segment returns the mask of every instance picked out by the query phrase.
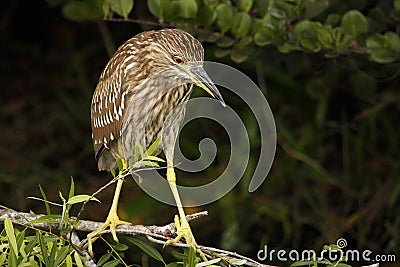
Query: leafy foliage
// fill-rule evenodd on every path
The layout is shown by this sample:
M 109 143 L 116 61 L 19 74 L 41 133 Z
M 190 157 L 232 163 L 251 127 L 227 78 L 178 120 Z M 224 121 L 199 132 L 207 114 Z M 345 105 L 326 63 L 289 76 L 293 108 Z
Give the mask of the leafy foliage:
M 370 56 L 370 60 L 381 63 L 388 63 L 400 60 L 400 44 L 398 34 L 389 31 L 383 14 L 390 11 L 392 23 L 400 22 L 398 4 L 390 10 L 383 4 L 379 5 L 370 10 L 369 15 L 365 15 L 358 10 L 352 9 L 340 14 L 335 13 L 329 14 L 324 13 L 330 8 L 328 1 L 302 0 L 249 0 L 237 1 L 236 5 L 229 1 L 162 0 L 161 0 L 147 0 L 148 10 L 162 23 L 166 23 L 195 32 L 199 32 L 201 38 L 217 45 L 223 43 L 226 52 L 223 56 L 230 55 L 235 62 L 243 62 L 266 45 L 273 45 L 282 53 L 301 51 L 309 53 L 321 53 L 327 57 L 334 57 L 351 53 L 366 54 Z M 123 18 L 127 19 L 133 7 L 134 0 L 103 0 L 103 14 L 93 10 L 98 10 L 98 3 L 88 0 L 84 1 L 68 0 L 63 5 L 63 12 L 66 17 L 74 21 L 92 20 L 111 16 L 110 11 L 114 12 Z M 232 42 L 227 46 L 225 38 L 232 38 Z M 387 31 L 382 35 L 378 32 L 383 30 Z M 54 4 L 55 0 L 47 0 Z M 222 55 L 219 51 L 215 55 Z

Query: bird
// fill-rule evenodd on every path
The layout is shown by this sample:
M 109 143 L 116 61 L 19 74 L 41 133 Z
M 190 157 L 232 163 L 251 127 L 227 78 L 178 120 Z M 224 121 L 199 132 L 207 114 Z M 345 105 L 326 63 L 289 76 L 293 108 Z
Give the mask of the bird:
M 175 144 L 181 124 L 185 114 L 186 104 L 195 86 L 204 90 L 224 106 L 225 102 L 221 94 L 204 69 L 204 49 L 201 43 L 191 35 L 183 30 L 168 28 L 146 31 L 134 36 L 121 45 L 107 63 L 101 74 L 92 97 L 91 106 L 91 120 L 92 138 L 95 156 L 99 171 L 109 171 L 118 170 L 117 160 L 120 159 L 125 170 L 135 154 L 135 146 L 138 144 L 146 149 L 160 139 L 154 154 L 157 155 L 163 151 L 166 159 L 166 177 L 179 213 L 174 218 L 177 236 L 167 241 L 166 245 L 179 242 L 182 238 L 201 255 L 186 217 L 177 189 L 173 158 Z M 118 225 L 131 223 L 120 220 L 117 214 L 117 210 L 123 179 L 118 179 L 111 207 L 105 223 L 98 229 L 87 236 L 88 252 L 93 255 L 92 244 L 101 232 L 109 228 L 114 240 L 118 242 L 116 231 Z

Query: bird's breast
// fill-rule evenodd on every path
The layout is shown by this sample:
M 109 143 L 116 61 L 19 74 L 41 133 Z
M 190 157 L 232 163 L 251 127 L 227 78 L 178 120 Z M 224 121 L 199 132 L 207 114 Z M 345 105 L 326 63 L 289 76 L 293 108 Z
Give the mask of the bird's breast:
M 160 134 L 162 142 L 156 150 L 154 154 L 159 154 L 163 148 L 166 155 L 172 154 L 179 129 L 185 114 L 186 102 L 189 98 L 192 91 L 192 85 L 188 84 L 183 84 L 163 92 L 154 88 L 148 88 L 138 91 L 131 99 L 123 129 L 122 136 L 122 140 L 125 158 L 132 158 L 135 150 L 135 144 L 139 143 L 142 147 L 146 149 L 157 140 Z

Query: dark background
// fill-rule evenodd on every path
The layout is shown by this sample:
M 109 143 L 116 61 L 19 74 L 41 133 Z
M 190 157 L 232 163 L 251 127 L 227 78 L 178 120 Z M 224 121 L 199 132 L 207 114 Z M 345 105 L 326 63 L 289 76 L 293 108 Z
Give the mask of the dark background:
M 187 214 L 208 209 L 209 215 L 191 223 L 198 243 L 236 251 L 255 258 L 258 250 L 266 245 L 272 249 L 314 249 L 319 252 L 324 244 L 334 244 L 340 236 L 346 239 L 350 249 L 370 249 L 377 254 L 398 254 L 400 242 L 400 207 L 399 203 L 400 183 L 400 162 L 399 63 L 382 65 L 370 62 L 366 56 L 350 55 L 328 60 L 317 54 L 294 53 L 281 55 L 274 47 L 264 47 L 254 59 L 238 65 L 226 59 L 214 59 L 212 45 L 205 44 L 206 60 L 224 62 L 246 73 L 257 83 L 261 78 L 256 73 L 255 61 L 264 76 L 267 89 L 261 88 L 266 95 L 276 120 L 278 137 L 277 153 L 271 172 L 261 188 L 251 194 L 247 192 L 248 183 L 258 158 L 259 141 L 252 136 L 252 164 L 239 185 L 222 199 L 207 206 L 187 209 Z M 90 22 L 76 23 L 65 20 L 57 8 L 52 9 L 43 1 L 13 1 L 4 3 L 0 21 L 1 47 L 0 76 L 0 204 L 21 211 L 44 212 L 44 204 L 26 198 L 30 196 L 40 197 L 38 185 L 42 186 L 50 200 L 59 202 L 58 191 L 67 195 L 72 175 L 78 194 L 92 194 L 112 177 L 109 173 L 98 173 L 92 149 L 89 111 L 91 96 L 101 71 L 109 58 L 99 28 L 104 27 L 108 29 L 116 47 L 135 34 L 150 27 L 137 24 L 119 22 Z M 197 144 L 204 136 L 213 137 L 220 151 L 214 164 L 200 174 L 178 172 L 178 183 L 202 184 L 222 172 L 229 154 L 229 145 L 221 127 L 205 120 L 185 126 L 180 139 L 184 151 L 190 159 L 199 156 Z M 123 188 L 119 211 L 121 217 L 137 224 L 165 224 L 171 222 L 176 210 L 147 196 L 132 180 L 128 180 Z M 114 190 L 111 186 L 99 195 L 102 204 L 90 204 L 85 208 L 84 219 L 105 220 Z M 226 100 L 244 120 L 248 129 L 256 129 L 250 112 L 243 103 L 222 91 Z M 146 5 L 136 3 L 134 13 L 147 17 Z

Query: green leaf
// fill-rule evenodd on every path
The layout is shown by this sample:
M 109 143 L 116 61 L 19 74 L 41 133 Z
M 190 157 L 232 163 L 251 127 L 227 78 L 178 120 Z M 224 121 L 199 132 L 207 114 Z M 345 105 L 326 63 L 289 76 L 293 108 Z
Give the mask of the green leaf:
M 48 266 L 58 266 L 56 265 L 55 264 L 55 257 L 57 249 L 57 241 L 53 241 L 52 243 L 47 243 L 48 248 L 50 249 L 49 262 Z
M 268 10 L 267 14 L 279 20 L 283 20 L 288 19 L 294 14 L 296 7 L 296 2 L 287 1 L 275 0 L 271 0 L 269 3 Z
M 373 35 L 368 38 L 367 37 L 366 43 L 367 47 L 372 50 L 376 49 L 380 49 L 384 46 L 385 40 L 385 38 L 380 34 L 376 34 L 374 35 Z
M 367 38 L 366 43 L 367 46 L 370 51 L 370 59 L 373 61 L 384 64 L 393 62 L 400 58 L 400 39 L 396 34 L 388 32 L 384 35 L 376 34 Z
M 318 22 L 314 22 L 306 20 L 305 20 L 295 25 L 295 26 L 293 30 L 294 35 L 300 48 L 304 49 L 307 52 L 312 52 L 314 53 L 320 50 L 321 47 L 318 41 L 316 33 L 317 29 L 321 29 L 322 25 Z
M 69 199 L 67 203 L 72 205 L 78 203 L 84 202 L 88 200 L 93 200 L 99 202 L 101 202 L 96 198 L 89 195 L 83 194 L 82 195 L 78 195 L 74 196 L 73 197 Z
M 74 21 L 78 22 L 87 21 L 94 21 L 99 19 L 103 16 L 103 12 L 102 1 L 94 0 L 81 1 L 75 0 L 68 1 L 63 5 L 62 12 L 63 16 L 68 19 Z
M 42 255 L 43 260 L 45 265 L 48 266 L 49 266 L 49 262 L 48 249 L 46 245 L 46 243 L 44 239 L 42 234 L 37 232 L 38 239 L 39 241 L 39 245 Z
M 260 28 L 254 35 L 254 43 L 259 46 L 265 46 L 270 44 L 273 43 L 274 38 L 274 34 L 272 30 L 266 27 L 262 27 L 264 28 Z
M 174 257 L 175 258 L 179 260 L 183 260 L 187 258 L 187 254 L 185 254 L 174 250 L 172 251 L 171 252 Z M 186 253 L 186 250 L 185 251 Z
M 234 46 L 235 40 L 226 36 L 222 36 L 216 44 L 219 47 L 224 48 L 228 48 L 232 46 L 233 44 Z
M 158 18 L 161 18 L 162 16 L 161 1 L 159 0 L 148 0 L 147 3 L 148 8 L 152 15 L 153 15 Z
M 352 40 L 352 36 L 348 35 L 349 34 L 344 34 L 340 28 L 336 27 L 337 28 L 334 28 L 332 32 L 333 34 L 336 51 L 339 54 L 343 54 L 348 53 L 349 49 L 349 45 Z
M 118 259 L 114 259 L 116 260 L 113 260 L 104 264 L 103 267 L 113 267 L 117 266 L 120 262 L 120 260 Z
M 133 8 L 133 0 L 106 0 L 109 2 L 111 9 L 112 10 L 118 14 L 120 16 L 126 19 L 127 19 L 129 14 Z
M 73 264 L 72 259 L 70 254 L 69 253 L 65 259 L 65 261 L 66 267 L 73 267 Z
M 198 12 L 197 17 L 198 15 L 197 19 L 200 25 L 206 28 L 209 28 L 215 20 L 217 16 L 213 9 L 209 6 L 201 6 Z
M 142 159 L 145 157 L 144 154 L 145 153 L 143 147 L 140 143 L 136 142 L 135 150 L 135 154 Z
M 75 188 L 74 182 L 72 176 L 71 178 L 71 182 L 70 189 L 69 193 L 68 198 L 69 199 L 74 196 L 75 193 L 74 188 L 75 190 L 74 186 Z
M 124 166 L 123 161 L 121 158 L 117 158 L 116 161 L 118 169 L 120 172 L 124 170 Z
M 177 13 L 178 15 L 180 12 L 180 3 L 177 1 L 166 0 L 162 0 L 160 1 L 160 5 L 162 12 L 162 18 L 164 18 L 168 20 L 171 20 L 177 17 Z
M 137 237 L 127 237 L 128 240 L 135 245 L 145 252 L 147 254 L 153 258 L 159 261 L 164 262 L 164 261 L 161 254 L 160 254 L 158 250 L 157 250 L 151 245 L 147 242 Z
M 165 160 L 161 158 L 154 156 L 147 156 L 146 160 L 147 159 L 152 161 L 165 162 Z
M 207 266 L 212 265 L 221 261 L 221 258 L 216 258 L 211 260 L 210 260 L 196 264 L 196 267 L 203 267 Z M 232 264 L 234 264 L 231 261 L 229 262 Z
M 153 154 L 159 145 L 161 140 L 161 136 L 159 136 L 149 147 L 146 151 L 145 154 L 148 156 L 154 155 Z
M 77 251 L 74 251 L 74 258 L 75 262 L 78 267 L 84 267 L 84 266 L 80 257 L 80 256 Z
M 30 240 L 27 244 L 24 249 L 27 254 L 31 253 L 36 245 L 38 241 L 38 237 L 37 235 L 35 236 L 29 236 L 28 235 L 27 240 Z M 29 238 L 33 238 L 34 239 L 29 239 Z
M 29 224 L 40 223 L 53 223 L 57 220 L 61 218 L 63 216 L 56 214 L 58 215 L 44 215 L 36 219 L 32 220 L 28 222 Z
M 197 14 L 198 7 L 197 6 L 197 2 L 194 0 L 180 0 L 179 3 L 179 15 L 184 18 L 194 18 Z
M 309 1 L 305 1 L 306 4 L 305 9 L 305 18 L 306 18 L 310 19 L 315 17 L 329 7 L 329 1 L 327 0 L 307 0 Z
M 231 51 L 230 49 L 215 49 L 214 53 L 215 57 L 220 58 L 225 57 L 229 55 Z
M 239 12 L 233 17 L 233 21 L 231 27 L 231 31 L 233 35 L 237 38 L 241 38 L 247 35 L 251 27 L 251 19 L 250 15 L 244 12 Z
M 244 259 L 233 259 L 229 261 L 230 263 L 231 264 L 235 266 L 240 266 L 246 264 L 247 261 Z
M 253 5 L 253 0 L 239 0 L 237 4 L 237 8 L 241 11 L 245 12 L 249 12 L 251 9 Z
M 242 49 L 247 48 L 245 47 L 251 44 L 253 40 L 251 36 L 246 36 L 242 38 L 241 38 L 239 42 L 236 45 L 236 46 L 238 49 Z
M 338 14 L 332 13 L 334 14 L 329 14 L 325 20 L 324 24 L 328 24 L 333 26 L 337 25 L 340 21 L 340 17 L 341 18 L 339 14 Z
M 163 267 L 179 267 L 183 264 L 179 264 L 178 262 L 172 262 L 168 264 Z
M 40 185 L 39 184 L 39 189 L 42 196 L 45 202 L 46 212 L 47 214 L 51 214 L 51 212 L 49 204 L 47 201 L 47 198 L 45 193 Z
M 231 53 L 230 56 L 233 62 L 234 61 L 236 63 L 241 63 L 245 61 L 248 57 L 247 51 L 245 51 L 241 49 L 236 49 L 234 48 Z
M 227 3 L 222 3 L 217 6 L 215 10 L 217 15 L 217 24 L 219 28 L 222 33 L 226 32 L 231 26 L 233 15 L 233 11 L 231 5 Z
M 0 257 L 0 266 L 4 266 L 3 265 L 6 259 L 7 255 L 8 254 L 3 253 L 5 254 L 1 254 Z
M 368 30 L 368 26 L 367 21 L 363 14 L 357 10 L 350 10 L 343 15 L 341 22 L 341 26 L 345 34 L 348 34 L 352 36 L 357 37 L 367 32 Z
M 185 265 L 190 266 L 197 266 L 197 264 L 199 260 L 196 255 L 196 253 L 193 247 L 189 247 L 187 260 L 187 264 Z
M 256 9 L 261 17 L 265 15 L 267 13 L 269 5 L 269 1 L 265 0 L 254 0 L 254 9 Z
M 121 243 L 118 243 L 114 245 L 113 248 L 117 251 L 125 251 L 130 248 L 126 245 Z
M 100 266 L 107 262 L 111 256 L 111 255 L 112 254 L 109 253 L 105 254 L 101 257 L 97 263 L 98 266 Z
M 395 0 L 393 1 L 395 10 L 400 10 L 400 0 Z
M 12 222 L 9 218 L 5 218 L 4 223 L 4 225 L 7 237 L 9 244 L 13 251 L 15 256 L 18 257 L 18 248 L 15 235 L 13 226 Z
M 387 19 L 386 15 L 381 8 L 377 7 L 376 7 L 369 10 L 367 19 L 368 21 L 369 32 L 382 32 L 386 30 L 387 28 Z
M 218 40 L 220 39 L 221 35 L 221 33 L 217 32 L 215 32 L 211 34 L 207 34 L 205 38 L 205 41 L 210 43 L 214 43 Z
M 332 29 L 327 27 L 322 27 L 324 28 L 320 28 L 316 29 L 316 33 L 318 41 L 319 41 L 324 48 L 329 49 L 333 49 L 333 42 Z
M 398 34 L 394 32 L 387 32 L 384 34 L 384 38 L 389 48 L 395 53 L 400 53 L 400 38 Z
M 74 182 L 72 176 L 71 179 L 71 183 L 69 192 L 68 196 L 68 200 L 69 199 L 73 197 L 75 193 L 75 189 L 74 186 L 75 188 Z M 69 210 L 71 208 L 71 204 L 68 204 L 67 206 L 67 210 Z

